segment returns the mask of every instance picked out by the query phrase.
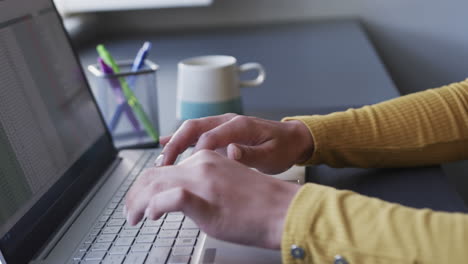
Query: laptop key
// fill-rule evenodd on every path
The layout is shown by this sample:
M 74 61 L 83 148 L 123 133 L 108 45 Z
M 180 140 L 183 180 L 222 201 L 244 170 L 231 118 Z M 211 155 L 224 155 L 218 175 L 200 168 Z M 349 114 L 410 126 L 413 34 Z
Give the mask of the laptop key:
M 117 239 L 114 244 L 118 246 L 128 246 L 132 245 L 134 238 L 132 237 L 121 237 L 117 238 Z
M 108 255 L 106 257 L 102 263 L 103 264 L 119 264 L 123 263 L 123 261 L 125 257 L 125 255 Z
M 100 235 L 97 239 L 96 242 L 102 243 L 105 242 L 113 242 L 115 239 L 117 235 L 115 234 L 102 234 L 104 235 Z
M 157 238 L 155 242 L 155 246 L 160 247 L 171 247 L 173 244 L 175 239 L 173 238 Z
M 156 237 L 156 235 L 154 234 L 152 235 L 141 235 L 137 237 L 136 242 L 137 243 L 153 243 Z
M 107 222 L 108 219 L 109 221 L 109 215 L 103 215 L 99 218 L 99 222 Z
M 140 232 L 140 234 L 157 234 L 159 230 L 159 227 L 143 227 Z
M 188 264 L 190 260 L 190 256 L 177 256 L 171 255 L 167 263 L 170 264 Z
M 151 264 L 165 264 L 167 259 L 169 255 L 170 249 L 169 247 L 153 247 L 153 248 L 150 252 L 148 257 L 146 263 Z
M 90 235 L 95 236 L 96 237 L 99 233 L 101 230 L 102 229 L 92 229 L 89 234 Z
M 179 236 L 178 237 L 188 238 L 193 237 L 197 237 L 199 233 L 199 230 L 197 229 L 185 229 L 187 230 L 182 230 L 179 232 Z
M 111 219 L 107 224 L 107 226 L 118 226 L 120 227 L 124 225 L 125 221 L 125 219 Z
M 109 203 L 108 208 L 111 209 L 116 209 L 118 205 L 118 203 Z
M 120 190 L 116 192 L 115 197 L 119 197 L 124 196 L 126 192 L 122 190 Z
M 89 235 L 85 238 L 84 242 L 85 244 L 89 244 L 93 243 L 96 237 L 96 235 Z
M 115 198 L 112 198 L 111 202 L 114 203 L 118 203 L 122 200 L 121 199 L 117 197 L 113 197 Z M 122 186 L 121 187 L 122 189 Z
M 125 260 L 124 264 L 143 264 L 148 254 L 149 253 L 139 252 L 136 252 L 128 254 Z
M 111 219 L 124 219 L 125 221 L 125 217 L 122 212 L 116 211 L 115 211 L 113 215 L 112 213 Z
M 157 236 L 161 238 L 175 238 L 177 236 L 177 232 L 179 231 L 176 230 L 163 230 L 159 232 Z
M 79 263 L 81 264 L 99 264 L 102 262 L 99 260 L 84 260 Z
M 189 256 L 191 255 L 193 251 L 193 247 L 174 247 L 171 254 L 175 256 Z
M 101 214 L 104 215 L 111 215 L 113 213 L 113 209 L 108 209 L 104 210 L 105 211 Z
M 74 255 L 73 260 L 79 260 L 83 259 L 83 258 L 86 253 L 86 251 L 79 251 Z
M 101 229 L 105 226 L 105 222 L 100 222 L 96 223 L 93 227 L 95 229 Z
M 130 248 L 130 246 L 117 246 L 115 245 L 109 250 L 109 254 L 112 255 L 126 255 Z
M 131 251 L 134 252 L 149 252 L 151 248 L 151 244 L 134 244 L 132 247 Z
M 124 229 L 140 229 L 143 223 L 141 222 L 140 222 L 134 226 L 131 226 L 127 223 L 124 227 Z
M 91 251 L 106 251 L 110 248 L 111 244 L 112 243 L 96 243 L 91 246 Z
M 99 261 L 103 259 L 106 253 L 105 251 L 91 251 L 90 253 L 89 251 L 85 258 L 86 261 L 93 260 L 97 260 Z
M 102 234 L 116 234 L 120 231 L 121 227 L 117 226 L 107 226 L 102 230 Z
M 124 182 L 123 185 L 128 185 L 128 186 L 132 184 L 133 182 L 133 180 L 127 178 Z
M 166 230 L 176 230 L 180 229 L 181 223 L 179 222 L 165 222 L 161 227 L 161 229 Z
M 169 214 L 166 218 L 165 222 L 180 222 L 184 219 L 184 215 L 180 214 Z
M 183 224 L 182 225 L 182 229 L 198 229 L 198 227 L 193 220 L 190 219 L 186 217 Z
M 179 212 L 171 212 L 167 214 L 169 215 L 183 215 L 183 212 L 177 211 Z
M 82 244 L 79 248 L 78 250 L 80 251 L 84 251 L 85 252 L 89 249 L 90 245 L 91 244 Z
M 120 203 L 116 209 L 115 208 L 116 212 L 120 211 L 118 212 L 122 212 L 124 207 L 124 203 Z
M 147 220 L 144 225 L 146 227 L 158 227 L 162 225 L 163 221 L 163 220 L 160 219 L 155 221 L 151 220 Z
M 175 243 L 175 246 L 194 246 L 196 241 L 196 238 L 178 238 Z
M 119 234 L 120 237 L 136 237 L 136 236 L 138 232 L 138 230 L 136 229 L 132 230 L 122 230 Z

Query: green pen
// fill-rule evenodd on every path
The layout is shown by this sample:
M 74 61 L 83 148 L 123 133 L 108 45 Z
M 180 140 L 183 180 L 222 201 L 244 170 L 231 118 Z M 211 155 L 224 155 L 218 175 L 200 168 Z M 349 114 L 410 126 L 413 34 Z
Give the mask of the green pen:
M 118 77 L 122 90 L 127 101 L 130 106 L 142 123 L 146 131 L 155 141 L 155 142 L 159 142 L 159 137 L 158 133 L 154 128 L 151 123 L 148 117 L 144 111 L 143 108 L 130 88 L 127 82 L 124 77 Z M 102 44 L 97 46 L 97 51 L 99 55 L 104 61 L 108 65 L 113 69 L 114 73 L 119 73 L 120 69 L 119 67 L 111 55 Z

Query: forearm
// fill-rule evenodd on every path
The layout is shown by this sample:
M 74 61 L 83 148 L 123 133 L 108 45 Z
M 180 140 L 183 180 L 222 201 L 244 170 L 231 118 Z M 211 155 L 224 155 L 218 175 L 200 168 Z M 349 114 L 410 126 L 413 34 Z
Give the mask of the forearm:
M 312 135 L 315 143 L 313 155 L 305 164 L 327 164 L 334 167 L 398 167 L 437 164 L 443 162 L 468 158 L 468 80 L 437 89 L 433 89 L 413 94 L 370 106 L 326 115 L 305 116 L 286 118 L 285 120 L 299 120 L 306 124 Z
M 331 188 L 313 184 L 306 184 L 299 192 L 294 199 L 289 209 L 283 233 L 282 244 L 283 263 L 331 263 L 335 255 L 340 255 L 346 258 L 349 263 L 371 264 L 381 263 L 462 263 L 468 259 L 468 252 L 465 248 L 468 235 L 468 217 L 462 214 L 434 212 L 430 210 L 421 210 L 413 209 L 367 197 L 348 191 L 338 191 Z M 290 251 L 293 244 L 305 250 L 305 259 L 292 258 Z

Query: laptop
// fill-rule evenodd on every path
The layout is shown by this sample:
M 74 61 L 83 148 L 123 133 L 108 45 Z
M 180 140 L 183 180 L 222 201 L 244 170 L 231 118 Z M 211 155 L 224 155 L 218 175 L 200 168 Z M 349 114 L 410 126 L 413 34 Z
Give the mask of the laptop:
M 135 227 L 128 226 L 122 215 L 123 200 L 126 192 L 144 168 L 152 165 L 161 149 L 133 150 L 117 151 L 101 117 L 77 58 L 72 49 L 59 16 L 51 0 L 0 0 L 0 237 L 0 264 L 29 263 L 210 263 L 280 263 L 280 252 L 231 244 L 208 237 L 189 219 L 180 213 L 169 213 L 157 221 L 145 220 Z

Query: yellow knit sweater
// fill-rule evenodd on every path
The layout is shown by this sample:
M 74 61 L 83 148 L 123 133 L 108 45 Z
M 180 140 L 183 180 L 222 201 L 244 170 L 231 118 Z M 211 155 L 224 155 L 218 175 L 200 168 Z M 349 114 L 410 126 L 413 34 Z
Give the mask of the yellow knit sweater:
M 289 208 L 282 239 L 282 254 L 284 263 L 334 263 L 335 255 L 342 255 L 350 264 L 405 263 L 468 263 L 468 215 L 457 213 L 446 213 L 414 209 L 357 194 L 350 191 L 338 191 L 332 188 L 313 184 L 306 184 L 298 192 Z M 468 80 L 462 82 L 405 96 L 378 104 L 322 116 L 317 115 L 292 117 L 284 120 L 296 119 L 304 122 L 310 130 L 315 143 L 314 154 L 306 164 L 327 164 L 333 167 L 397 167 L 438 164 L 449 161 L 468 159 Z M 301 247 L 305 252 L 303 259 L 291 257 L 291 245 Z

